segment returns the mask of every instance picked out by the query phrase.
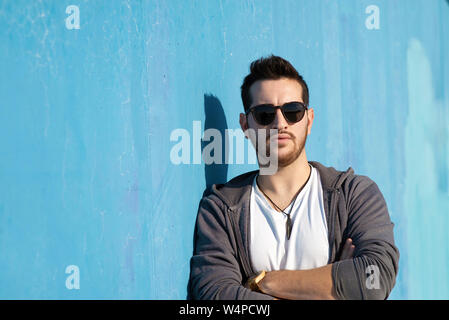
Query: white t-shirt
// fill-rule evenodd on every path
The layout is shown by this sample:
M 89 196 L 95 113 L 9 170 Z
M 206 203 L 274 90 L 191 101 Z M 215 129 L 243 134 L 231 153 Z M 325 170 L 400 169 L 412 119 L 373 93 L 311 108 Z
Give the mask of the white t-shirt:
M 311 165 L 311 174 L 307 183 L 298 195 L 292 210 L 291 209 L 293 202 L 283 211 L 289 213 L 292 220 L 292 232 L 289 241 L 286 236 L 286 223 L 287 217 L 284 213 L 276 211 L 270 204 L 258 187 L 256 182 L 257 174 L 253 183 L 250 202 L 250 225 L 251 229 L 250 250 L 250 257 L 255 271 L 270 271 L 287 269 L 292 270 L 302 270 L 320 267 L 327 264 L 329 255 L 328 231 L 324 208 L 322 186 L 318 171 Z

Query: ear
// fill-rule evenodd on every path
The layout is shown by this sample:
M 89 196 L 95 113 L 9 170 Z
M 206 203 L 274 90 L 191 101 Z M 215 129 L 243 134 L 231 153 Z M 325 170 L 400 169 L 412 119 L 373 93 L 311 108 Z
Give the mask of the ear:
M 242 131 L 245 132 L 248 128 L 248 124 L 246 115 L 244 113 L 240 113 L 240 116 L 239 121 Z M 248 138 L 245 133 L 245 137 L 246 139 Z
M 312 126 L 313 125 L 314 117 L 314 112 L 313 108 L 309 108 L 307 111 L 308 122 L 307 127 L 307 135 L 310 135 Z

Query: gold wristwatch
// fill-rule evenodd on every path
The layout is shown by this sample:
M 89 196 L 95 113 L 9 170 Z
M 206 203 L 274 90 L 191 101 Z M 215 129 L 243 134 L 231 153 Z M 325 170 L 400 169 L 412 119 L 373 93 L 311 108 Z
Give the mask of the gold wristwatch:
M 250 286 L 251 290 L 261 292 L 259 285 L 260 281 L 264 278 L 266 274 L 265 270 L 263 270 L 256 276 L 250 284 Z

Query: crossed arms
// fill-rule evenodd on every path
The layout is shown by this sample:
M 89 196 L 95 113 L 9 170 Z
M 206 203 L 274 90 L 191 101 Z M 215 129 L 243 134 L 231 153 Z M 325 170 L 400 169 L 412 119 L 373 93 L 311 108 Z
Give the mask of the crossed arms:
M 190 263 L 191 270 L 188 288 L 188 299 L 250 299 L 254 300 L 279 298 L 288 299 L 386 299 L 393 288 L 398 270 L 399 252 L 394 244 L 393 233 L 393 224 L 390 220 L 385 202 L 376 184 L 366 178 L 357 183 L 353 183 L 350 190 L 345 190 L 348 194 L 357 191 L 358 197 L 353 196 L 341 209 L 347 209 L 348 213 L 345 217 L 342 239 L 351 238 L 356 248 L 350 246 L 341 250 L 340 257 L 324 267 L 307 270 L 284 270 L 269 272 L 259 285 L 259 292 L 244 287 L 248 280 L 243 278 L 242 267 L 239 261 L 238 245 L 236 240 L 239 236 L 233 230 L 230 218 L 231 214 L 225 204 L 215 195 L 203 198 L 200 203 L 194 235 L 194 251 Z M 378 271 L 378 286 L 369 286 L 367 272 L 374 269 Z
M 338 299 L 333 286 L 332 275 L 332 265 L 329 264 L 325 266 L 307 270 L 283 270 L 266 272 L 264 278 L 256 284 L 254 282 L 258 275 L 251 277 L 244 286 L 247 288 L 257 288 L 254 290 L 280 299 L 303 300 L 303 299 L 310 300 L 316 299 L 325 300 L 331 300 Z M 351 259 L 352 258 L 355 247 L 352 243 L 352 239 L 348 238 L 345 244 L 339 260 Z

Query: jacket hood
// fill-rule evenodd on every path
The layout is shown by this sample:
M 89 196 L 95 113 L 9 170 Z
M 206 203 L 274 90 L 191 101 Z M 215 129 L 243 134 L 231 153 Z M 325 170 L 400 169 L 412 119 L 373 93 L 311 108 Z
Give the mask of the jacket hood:
M 223 184 L 214 184 L 209 188 L 204 191 L 203 196 L 214 195 L 220 199 L 232 210 L 242 205 L 242 201 L 248 197 L 255 177 L 259 170 L 253 170 L 240 175 Z M 309 161 L 309 164 L 316 168 L 320 175 L 322 185 L 324 190 L 331 191 L 339 189 L 344 181 L 351 175 L 354 175 L 354 170 L 350 167 L 345 171 L 341 171 L 337 170 L 333 167 L 327 167 L 316 161 Z

